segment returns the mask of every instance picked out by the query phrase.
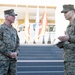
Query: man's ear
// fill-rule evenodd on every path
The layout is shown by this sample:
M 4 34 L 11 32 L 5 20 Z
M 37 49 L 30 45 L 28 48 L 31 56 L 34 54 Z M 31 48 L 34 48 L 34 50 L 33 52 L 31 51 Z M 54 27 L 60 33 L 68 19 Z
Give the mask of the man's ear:
M 75 14 L 75 11 L 73 9 L 71 13 L 74 14 Z

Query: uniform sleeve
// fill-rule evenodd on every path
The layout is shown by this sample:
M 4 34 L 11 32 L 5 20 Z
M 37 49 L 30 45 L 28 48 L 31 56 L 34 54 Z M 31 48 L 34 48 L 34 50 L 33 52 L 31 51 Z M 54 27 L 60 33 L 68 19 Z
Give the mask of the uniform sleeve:
M 1 53 L 6 56 L 10 57 L 10 50 L 9 52 L 6 48 L 6 45 L 3 40 L 3 30 L 0 26 L 0 53 Z
M 16 50 L 17 54 L 19 54 L 20 48 L 20 42 L 19 37 L 17 32 L 17 36 L 16 41 L 17 39 L 16 44 Z
M 69 42 L 74 43 L 75 43 L 75 27 L 74 25 L 74 29 L 72 33 L 74 34 L 70 34 L 69 37 Z
M 69 42 L 74 43 L 75 43 L 75 35 L 69 35 Z

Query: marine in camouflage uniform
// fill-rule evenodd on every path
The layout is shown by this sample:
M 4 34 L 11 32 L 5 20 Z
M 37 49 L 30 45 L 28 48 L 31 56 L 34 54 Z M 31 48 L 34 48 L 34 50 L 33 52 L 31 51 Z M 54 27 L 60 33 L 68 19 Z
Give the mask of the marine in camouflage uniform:
M 16 70 L 17 62 L 17 55 L 16 58 L 12 58 L 10 55 L 11 53 L 16 52 L 18 56 L 18 54 L 20 49 L 19 48 L 19 38 L 16 30 L 17 29 L 13 28 L 12 24 L 10 27 L 8 26 L 4 23 L 0 26 L 0 75 L 18 75 L 16 74 L 17 72 L 17 68 Z M 8 11 L 7 9 L 7 13 L 11 14 L 10 13 L 12 14 L 13 11 L 11 10 Z
M 66 19 L 67 20 L 71 21 L 70 22 L 66 30 L 65 36 L 60 36 L 57 38 L 61 41 L 64 41 L 63 45 L 64 53 L 64 75 L 75 75 L 75 19 L 74 15 L 75 13 L 74 9 L 74 5 L 69 4 L 67 5 L 63 5 L 63 10 L 61 12 L 62 14 L 63 12 Z
M 75 75 L 75 19 L 74 19 L 72 24 L 68 24 L 70 25 L 68 26 L 66 32 L 69 36 L 70 37 L 68 41 L 64 42 L 64 61 L 65 67 L 63 68 L 65 68 L 64 72 L 65 70 L 65 75 Z

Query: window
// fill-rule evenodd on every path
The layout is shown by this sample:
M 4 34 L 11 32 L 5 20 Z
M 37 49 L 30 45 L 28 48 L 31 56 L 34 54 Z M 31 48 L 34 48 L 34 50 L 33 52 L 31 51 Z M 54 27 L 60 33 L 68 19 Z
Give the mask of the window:
M 55 32 L 55 25 L 48 25 L 46 29 L 47 32 Z

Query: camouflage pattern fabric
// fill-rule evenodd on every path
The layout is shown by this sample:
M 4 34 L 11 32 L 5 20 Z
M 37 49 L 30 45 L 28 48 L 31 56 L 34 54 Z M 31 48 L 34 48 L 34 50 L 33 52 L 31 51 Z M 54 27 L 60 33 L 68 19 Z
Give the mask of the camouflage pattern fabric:
M 69 61 L 67 63 L 65 60 L 64 65 L 65 63 L 64 70 L 64 75 L 75 75 L 75 62 L 70 61 L 72 62 Z
M 64 70 L 65 74 L 63 75 L 75 75 L 75 18 L 72 23 L 68 25 L 66 32 L 66 34 L 68 34 L 70 38 L 69 39 L 68 41 L 64 42 L 64 66 L 65 64 Z
M 1 25 L 0 28 L 0 75 L 12 75 L 16 75 L 16 66 L 17 58 L 12 59 L 10 56 L 11 51 L 12 52 L 16 52 L 19 53 L 20 48 L 19 47 L 19 39 L 16 29 L 11 26 L 12 27 L 8 27 L 5 23 Z M 10 74 L 8 74 L 8 73 L 9 73 Z
M 4 61 L 0 61 L 0 75 L 17 75 L 17 71 L 16 67 L 17 67 L 16 61 L 10 61 L 6 60 Z
M 66 34 L 68 34 L 70 38 L 68 41 L 64 42 L 64 60 L 67 61 L 75 61 L 75 18 L 73 22 L 73 23 L 68 25 L 66 32 Z

